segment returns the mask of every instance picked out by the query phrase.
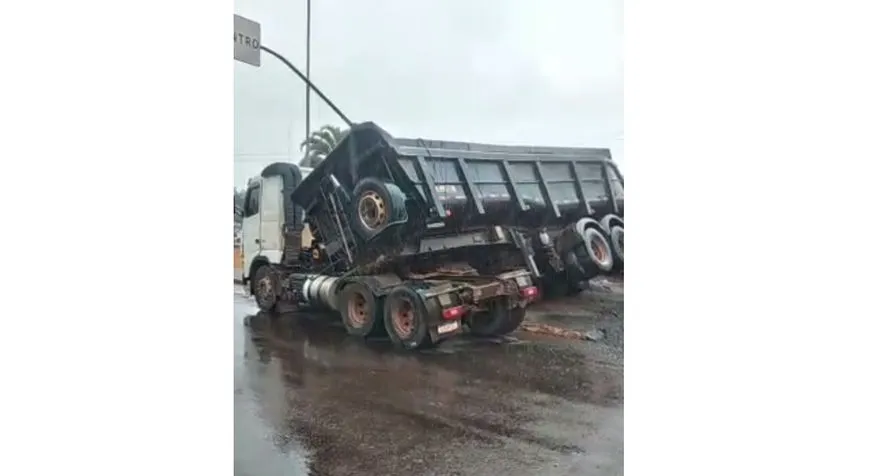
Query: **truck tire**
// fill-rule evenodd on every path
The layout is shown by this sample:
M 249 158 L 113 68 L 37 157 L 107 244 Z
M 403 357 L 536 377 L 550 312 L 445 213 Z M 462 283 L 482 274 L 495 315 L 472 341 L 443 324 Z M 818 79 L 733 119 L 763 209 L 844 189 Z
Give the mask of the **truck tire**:
M 365 284 L 357 282 L 346 285 L 337 295 L 338 309 L 347 332 L 350 336 L 365 337 L 371 336 L 381 329 L 382 323 L 381 317 L 382 313 L 381 304 L 375 297 L 371 290 Z
M 601 228 L 604 232 L 608 232 L 612 227 L 619 226 L 624 227 L 624 220 L 620 217 L 614 214 L 608 214 L 599 219 L 599 224 Z
M 612 270 L 614 263 L 612 251 L 608 240 L 604 235 L 597 227 L 592 226 L 584 229 L 583 240 L 579 254 L 580 261 L 583 265 L 590 264 L 595 270 L 603 273 L 607 273 Z
M 526 308 L 520 308 L 508 309 L 506 300 L 500 299 L 495 301 L 489 310 L 474 314 L 469 321 L 470 332 L 474 335 L 482 337 L 490 337 L 508 334 L 516 330 L 525 318 Z
M 575 296 L 579 294 L 585 289 L 582 282 L 580 282 L 567 275 L 562 276 L 556 276 L 544 282 L 543 289 L 546 298 L 558 298 Z
M 428 312 L 420 295 L 413 289 L 407 286 L 397 286 L 390 291 L 384 301 L 384 310 L 382 318 L 387 333 L 394 344 L 398 347 L 408 350 L 430 347 L 432 341 L 428 327 Z
M 370 177 L 360 180 L 353 189 L 353 200 L 350 207 L 355 232 L 366 240 L 372 239 L 391 224 L 399 221 L 403 221 L 407 215 L 404 195 L 396 186 L 374 177 Z
M 269 312 L 274 310 L 278 302 L 278 288 L 277 277 L 274 269 L 267 265 L 260 265 L 254 272 L 250 279 L 250 285 L 257 305 L 262 311 Z
M 610 243 L 613 251 L 615 264 L 613 269 L 617 271 L 623 268 L 624 262 L 624 226 L 613 226 L 609 231 Z
M 586 289 L 585 282 L 567 281 L 566 290 L 566 296 L 575 296 L 579 295 L 582 291 Z
M 498 335 L 507 335 L 517 330 L 525 319 L 527 307 L 517 307 L 510 310 L 507 318 L 503 320 L 503 326 L 498 331 Z

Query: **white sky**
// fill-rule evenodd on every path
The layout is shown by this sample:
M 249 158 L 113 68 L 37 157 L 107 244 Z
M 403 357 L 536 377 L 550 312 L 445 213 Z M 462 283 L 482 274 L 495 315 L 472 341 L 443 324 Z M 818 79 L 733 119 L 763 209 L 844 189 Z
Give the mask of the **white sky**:
M 312 79 L 354 122 L 372 120 L 396 136 L 512 144 L 610 147 L 620 166 L 623 161 L 623 25 L 621 0 L 315 0 L 312 5 Z M 235 62 L 235 184 L 241 186 L 268 162 L 288 159 L 290 149 L 304 137 L 304 83 L 277 60 L 265 54 L 261 69 Z M 283 54 L 302 70 L 305 63 L 305 0 L 235 0 L 235 12 L 262 24 L 263 43 Z M 343 125 L 318 97 L 311 97 L 311 125 L 314 130 L 324 123 Z

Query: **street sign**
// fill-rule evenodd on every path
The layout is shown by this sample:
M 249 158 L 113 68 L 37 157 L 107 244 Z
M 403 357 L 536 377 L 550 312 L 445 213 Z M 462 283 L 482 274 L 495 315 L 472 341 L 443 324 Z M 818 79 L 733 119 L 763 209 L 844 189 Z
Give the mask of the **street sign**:
M 244 63 L 259 67 L 261 64 L 261 28 L 259 23 L 253 21 L 238 15 L 234 15 L 234 59 Z

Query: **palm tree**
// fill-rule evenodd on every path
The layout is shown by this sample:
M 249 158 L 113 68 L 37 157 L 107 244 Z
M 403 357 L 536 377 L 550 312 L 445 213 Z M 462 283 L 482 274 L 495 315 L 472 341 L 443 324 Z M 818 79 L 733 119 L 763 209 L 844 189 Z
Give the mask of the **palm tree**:
M 301 143 L 300 148 L 306 152 L 305 158 L 301 161 L 300 165 L 306 167 L 314 167 L 320 163 L 335 147 L 347 134 L 348 129 L 342 129 L 336 126 L 326 125 L 312 133 L 310 137 Z

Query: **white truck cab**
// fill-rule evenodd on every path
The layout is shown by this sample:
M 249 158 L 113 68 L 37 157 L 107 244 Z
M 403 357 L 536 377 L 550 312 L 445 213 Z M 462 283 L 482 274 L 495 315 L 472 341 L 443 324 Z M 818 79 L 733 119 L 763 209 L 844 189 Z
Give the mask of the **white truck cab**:
M 259 176 L 249 179 L 244 201 L 241 234 L 243 280 L 249 279 L 252 264 L 259 258 L 265 259 L 269 264 L 276 265 L 281 263 L 284 250 L 284 238 L 282 233 L 284 222 L 284 200 L 290 199 L 283 194 L 283 178 L 277 174 L 265 177 Z M 304 227 L 301 239 L 303 246 L 309 247 L 312 241 L 312 236 L 309 231 L 309 227 Z M 300 171 L 303 176 L 308 175 L 313 169 L 300 167 Z

